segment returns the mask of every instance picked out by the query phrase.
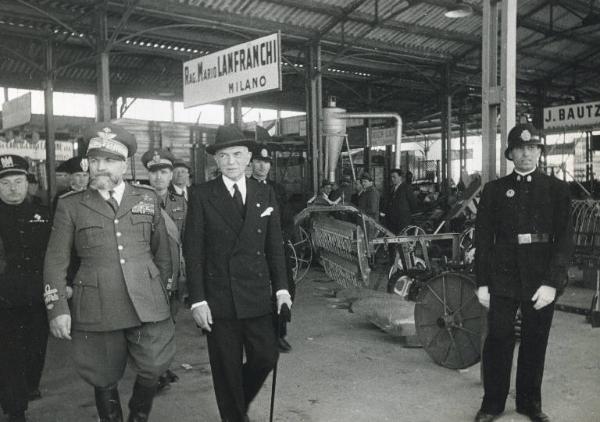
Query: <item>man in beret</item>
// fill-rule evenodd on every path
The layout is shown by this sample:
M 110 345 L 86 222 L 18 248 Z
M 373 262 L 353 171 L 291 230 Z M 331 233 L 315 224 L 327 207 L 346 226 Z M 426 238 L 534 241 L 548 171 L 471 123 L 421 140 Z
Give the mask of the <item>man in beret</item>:
M 207 152 L 213 154 L 222 176 L 194 187 L 191 194 L 184 238 L 184 253 L 186 260 L 189 292 L 193 318 L 207 334 L 208 348 L 215 392 L 221 419 L 228 422 L 242 422 L 248 420 L 247 414 L 249 406 L 278 360 L 277 341 L 273 327 L 272 297 L 276 296 L 276 308 L 279 313 L 283 304 L 292 307 L 288 288 L 277 199 L 272 188 L 253 179 L 246 179 L 245 170 L 250 161 L 254 141 L 246 138 L 240 129 L 233 125 L 218 127 L 215 143 L 207 147 Z
M 289 218 L 290 214 L 286 208 L 286 194 L 285 187 L 281 184 L 268 178 L 269 172 L 271 168 L 272 160 L 271 152 L 268 146 L 259 144 L 255 150 L 251 161 L 252 173 L 251 177 L 261 183 L 270 185 L 274 190 L 279 208 L 284 241 L 290 240 L 293 232 L 293 218 Z M 287 322 L 282 318 L 275 320 L 276 328 L 279 335 L 278 341 L 279 351 L 286 353 L 291 351 L 292 347 L 286 339 L 287 331 Z M 295 283 L 293 277 L 293 269 L 292 259 L 287 248 L 283 247 L 286 257 L 286 267 L 290 294 L 293 301 L 295 294 Z
M 128 359 L 137 375 L 129 405 L 129 422 L 140 422 L 148 420 L 159 377 L 169 366 L 175 353 L 174 332 L 166 286 L 172 274 L 171 260 L 165 222 L 161 215 L 159 198 L 151 187 L 135 186 L 125 183 L 124 176 L 128 167 L 128 160 L 136 151 L 135 137 L 118 126 L 110 123 L 97 123 L 87 130 L 90 185 L 87 190 L 67 193 L 59 199 L 44 266 L 44 296 L 52 333 L 56 338 L 72 340 L 74 362 L 79 375 L 95 389 L 95 402 L 101 422 L 123 421 L 117 384 L 123 375 Z M 67 272 L 73 247 L 81 263 L 74 279 L 71 309 L 67 303 Z
M 189 198 L 190 175 L 191 168 L 188 163 L 184 161 L 179 159 L 175 159 L 173 166 L 173 179 L 171 187 L 178 195 L 183 195 L 183 196 L 187 202 Z
M 39 384 L 44 363 L 48 333 L 47 319 L 44 304 L 42 299 L 43 283 L 42 273 L 44 256 L 50 232 L 49 211 L 39 198 L 28 195 L 28 185 L 27 176 L 28 164 L 25 158 L 17 155 L 0 155 L 0 366 L 0 403 L 10 422 L 19 422 L 26 421 L 25 415 L 28 405 L 28 401 L 40 397 Z
M 151 149 L 142 155 L 141 159 L 142 163 L 148 170 L 149 183 L 155 190 L 160 200 L 161 206 L 161 212 L 164 219 L 169 241 L 172 269 L 172 274 L 167 283 L 167 291 L 170 297 L 171 313 L 174 321 L 178 310 L 179 299 L 178 295 L 185 280 L 185 271 L 182 252 L 182 241 L 187 210 L 187 203 L 183 194 L 178 194 L 172 189 L 173 169 L 175 158 L 170 151 L 162 149 Z M 172 371 L 168 370 L 159 378 L 158 390 L 164 390 L 171 382 L 175 382 L 179 379 Z
M 557 293 L 563 286 L 567 276 L 566 271 L 573 248 L 569 190 L 567 183 L 539 171 L 537 167 L 543 146 L 533 126 L 519 123 L 509 133 L 505 157 L 514 162 L 514 170 L 511 174 L 485 184 L 479 203 L 475 231 L 475 268 L 479 302 L 488 309 L 488 332 L 482 354 L 484 390 L 483 402 L 475 418 L 476 422 L 493 422 L 504 410 L 509 388 L 515 342 L 514 320 L 517 309 L 521 308 L 522 320 L 516 382 L 516 410 L 536 422 L 547 422 L 551 419 L 542 411 L 541 388 L 548 337 Z

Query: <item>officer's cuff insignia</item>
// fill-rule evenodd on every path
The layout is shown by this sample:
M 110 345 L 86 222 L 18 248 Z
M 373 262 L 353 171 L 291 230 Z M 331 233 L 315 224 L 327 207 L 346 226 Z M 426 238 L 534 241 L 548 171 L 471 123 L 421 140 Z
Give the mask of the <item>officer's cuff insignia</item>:
M 54 302 L 58 302 L 59 300 L 58 290 L 55 287 L 54 289 L 48 284 L 46 284 L 44 291 L 44 300 L 46 307 L 48 310 L 52 310 L 54 307 Z
M 273 211 L 273 207 L 269 207 L 259 216 L 262 217 L 270 216 Z
M 512 189 L 510 189 L 506 191 L 506 195 L 508 198 L 512 198 L 515 194 L 515 191 Z

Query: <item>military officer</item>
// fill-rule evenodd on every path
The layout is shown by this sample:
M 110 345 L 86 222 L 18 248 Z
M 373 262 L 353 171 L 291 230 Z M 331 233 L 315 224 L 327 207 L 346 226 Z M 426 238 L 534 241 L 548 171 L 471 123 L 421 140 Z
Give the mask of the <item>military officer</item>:
M 190 199 L 184 238 L 184 249 L 193 319 L 207 333 L 208 349 L 217 403 L 222 420 L 230 422 L 246 421 L 248 408 L 278 359 L 277 341 L 273 327 L 272 295 L 276 297 L 278 313 L 284 303 L 291 307 L 291 299 L 288 290 L 278 206 L 273 188 L 245 176 L 245 170 L 250 161 L 254 140 L 246 138 L 240 129 L 233 125 L 218 127 L 215 143 L 207 147 L 207 152 L 213 154 L 222 176 L 193 188 Z
M 55 210 L 59 197 L 68 192 L 75 191 L 85 190 L 89 183 L 88 160 L 84 157 L 74 157 L 62 163 L 61 167 L 69 176 L 69 185 L 65 188 L 59 191 L 56 196 L 53 205 L 53 210 Z
M 516 384 L 516 410 L 536 422 L 546 422 L 551 419 L 542 411 L 541 390 L 545 356 L 556 296 L 566 278 L 566 270 L 573 248 L 569 190 L 567 183 L 538 171 L 537 166 L 543 146 L 533 126 L 519 123 L 509 133 L 505 157 L 514 162 L 514 171 L 509 175 L 485 184 L 479 204 L 475 230 L 477 293 L 480 303 L 488 309 L 488 335 L 485 341 L 482 358 L 483 366 L 484 398 L 475 420 L 479 422 L 488 422 L 497 418 L 504 410 L 510 383 L 511 368 L 515 343 L 514 320 L 516 311 L 520 306 L 522 314 L 521 339 L 519 350 Z
M 70 177 L 66 166 L 66 162 L 63 162 L 56 167 L 55 174 L 56 186 L 57 192 L 63 192 L 67 190 L 69 186 L 70 182 Z
M 123 179 L 128 165 L 128 158 L 137 150 L 134 136 L 117 125 L 98 122 L 87 131 L 87 157 L 89 162 L 90 184 L 88 189 L 67 194 L 59 199 L 44 266 L 45 297 L 52 335 L 60 339 L 72 339 L 74 360 L 78 372 L 84 380 L 95 388 L 96 407 L 102 422 L 122 421 L 122 413 L 117 385 L 124 372 L 128 358 L 137 376 L 129 404 L 129 422 L 140 422 L 148 420 L 159 377 L 169 367 L 175 352 L 174 331 L 166 285 L 173 272 L 165 223 L 160 211 L 160 201 L 153 188 L 126 184 Z M 72 247 L 82 262 L 74 280 L 71 311 L 67 305 L 66 278 Z
M 289 240 L 293 230 L 293 218 L 287 218 L 286 207 L 286 192 L 284 186 L 268 178 L 268 175 L 271 168 L 272 160 L 271 152 L 268 146 L 259 144 L 254 153 L 251 161 L 252 173 L 251 177 L 261 183 L 269 185 L 274 189 L 279 207 L 282 227 L 282 233 L 285 241 Z M 287 333 L 287 324 L 285 320 L 275 319 L 275 328 L 279 336 L 278 341 L 279 351 L 286 353 L 291 351 L 292 347 L 286 339 Z M 286 261 L 286 267 L 288 279 L 288 287 L 292 300 L 294 300 L 295 292 L 295 284 L 293 276 L 291 257 L 286 247 L 284 246 Z
M 50 231 L 49 212 L 48 208 L 42 205 L 39 198 L 28 195 L 28 185 L 27 176 L 28 164 L 25 158 L 17 155 L 1 155 L 0 160 L 0 336 L 2 343 L 0 347 L 0 404 L 11 422 L 24 421 L 29 399 L 40 398 L 39 385 L 45 358 L 48 330 L 45 308 L 42 299 L 42 272 L 44 256 Z
M 172 186 L 174 157 L 171 152 L 161 149 L 151 149 L 142 155 L 141 160 L 143 164 L 147 169 L 150 184 L 155 190 L 161 202 L 161 210 L 165 223 L 168 235 L 171 255 L 172 274 L 167 283 L 167 290 L 170 297 L 171 313 L 174 320 L 178 309 L 178 295 L 185 282 L 185 267 L 182 252 L 182 238 L 187 210 L 187 203 L 182 193 L 178 195 Z M 175 382 L 179 379 L 172 371 L 168 370 L 159 378 L 158 390 L 165 389 L 171 382 Z

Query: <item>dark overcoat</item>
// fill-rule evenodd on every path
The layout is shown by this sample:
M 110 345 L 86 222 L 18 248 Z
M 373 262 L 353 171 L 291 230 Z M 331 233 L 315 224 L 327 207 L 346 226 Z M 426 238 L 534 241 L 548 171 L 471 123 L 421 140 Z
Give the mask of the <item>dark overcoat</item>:
M 59 199 L 44 265 L 45 292 L 51 292 L 56 289 L 56 297 L 46 296 L 49 320 L 63 314 L 72 314 L 72 325 L 74 329 L 89 331 L 112 331 L 140 325 L 140 323 L 163 321 L 171 316 L 166 289 L 166 282 L 172 271 L 168 240 L 164 221 L 161 215 L 159 199 L 151 187 L 126 185 L 125 191 L 116 215 L 98 191 L 92 189 L 68 194 Z M 67 269 L 73 246 L 81 262 L 73 283 L 72 311 L 69 310 L 65 293 Z
M 401 232 L 405 227 L 411 224 L 412 219 L 412 215 L 416 210 L 416 200 L 411 186 L 405 183 L 401 183 L 395 190 L 392 190 L 386 199 L 385 204 L 385 223 L 388 229 L 397 234 Z
M 478 286 L 488 285 L 491 294 L 525 300 L 529 300 L 542 284 L 561 289 L 566 278 L 566 271 L 573 249 L 573 229 L 570 219 L 570 198 L 568 184 L 558 179 L 536 171 L 531 174 L 530 182 L 525 176 L 522 181 L 518 181 L 516 172 L 486 184 L 483 190 L 478 208 L 475 233 L 475 269 Z M 549 242 L 518 244 L 518 234 L 548 235 Z
M 184 251 L 190 302 L 195 303 L 207 300 L 214 319 L 244 319 L 266 315 L 272 312 L 272 292 L 288 288 L 282 241 L 279 211 L 275 193 L 269 185 L 259 183 L 253 179 L 246 179 L 245 219 L 241 217 L 221 177 L 193 187 L 190 197 L 184 240 Z

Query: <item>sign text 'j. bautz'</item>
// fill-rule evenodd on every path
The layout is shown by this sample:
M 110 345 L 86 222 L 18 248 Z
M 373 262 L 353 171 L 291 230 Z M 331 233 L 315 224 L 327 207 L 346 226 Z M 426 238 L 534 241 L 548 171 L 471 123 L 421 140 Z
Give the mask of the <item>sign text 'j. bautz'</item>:
M 186 62 L 183 66 L 183 83 L 184 107 L 189 107 L 257 93 L 272 90 L 281 89 L 280 46 L 280 34 L 276 33 Z
M 600 102 L 591 102 L 589 103 L 583 103 L 544 108 L 544 129 L 575 128 L 579 127 L 583 128 L 600 127 Z

